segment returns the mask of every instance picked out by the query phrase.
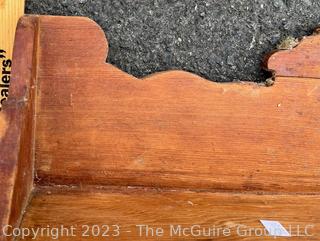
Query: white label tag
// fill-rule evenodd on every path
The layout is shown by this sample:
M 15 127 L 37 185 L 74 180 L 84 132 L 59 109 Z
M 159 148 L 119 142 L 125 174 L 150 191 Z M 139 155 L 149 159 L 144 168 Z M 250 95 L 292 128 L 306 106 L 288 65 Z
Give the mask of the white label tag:
M 280 222 L 277 221 L 261 220 L 260 221 L 265 228 L 268 232 L 270 236 L 286 237 L 290 237 L 291 236 L 289 232 L 282 226 Z

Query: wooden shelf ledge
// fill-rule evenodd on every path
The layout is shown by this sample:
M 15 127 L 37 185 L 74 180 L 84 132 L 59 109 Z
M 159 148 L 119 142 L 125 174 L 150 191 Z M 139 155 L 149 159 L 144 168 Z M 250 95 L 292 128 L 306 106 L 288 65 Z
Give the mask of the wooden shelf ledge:
M 305 195 L 266 195 L 195 192 L 189 191 L 164 191 L 137 189 L 125 189 L 101 190 L 89 189 L 41 188 L 36 191 L 22 223 L 22 228 L 53 227 L 67 227 L 69 231 L 64 233 L 64 237 L 60 236 L 58 240 L 87 240 L 81 236 L 88 226 L 98 234 L 97 225 L 102 230 L 108 230 L 103 225 L 110 225 L 109 237 L 105 237 L 100 233 L 97 238 L 91 236 L 90 240 L 197 240 L 274 240 L 274 237 L 270 237 L 267 232 L 260 234 L 263 227 L 259 220 L 277 220 L 288 230 L 292 229 L 292 236 L 289 240 L 319 240 L 320 224 L 320 216 L 315 214 L 320 212 L 320 195 L 309 196 Z M 117 235 L 115 231 L 116 227 L 111 225 L 120 225 L 120 234 L 116 238 L 111 235 Z M 156 228 L 164 228 L 164 234 L 160 236 L 156 235 Z M 44 235 L 35 240 L 48 240 L 48 236 Z M 146 229 L 143 225 L 147 225 L 153 229 L 146 234 Z M 205 237 L 211 227 L 211 237 Z M 277 237 L 276 240 L 288 240 L 288 238 Z M 195 225 L 193 234 L 189 229 Z M 180 232 L 174 233 L 179 229 L 177 225 L 181 225 Z M 70 237 L 73 233 L 77 237 Z M 73 226 L 75 231 L 70 231 Z M 25 240 L 31 240 L 30 236 Z

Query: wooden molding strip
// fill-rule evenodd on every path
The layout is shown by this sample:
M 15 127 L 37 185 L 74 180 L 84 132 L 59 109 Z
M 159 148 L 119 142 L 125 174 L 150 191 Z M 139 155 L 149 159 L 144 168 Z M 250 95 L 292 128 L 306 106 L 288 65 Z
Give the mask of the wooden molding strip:
M 34 112 L 35 90 L 34 86 L 35 74 L 35 69 L 31 67 L 36 64 L 34 56 L 36 52 L 37 34 L 37 18 L 29 18 L 28 21 L 20 20 L 14 47 L 13 65 L 14 73 L 12 77 L 12 83 L 10 87 L 10 98 L 4 104 L 4 109 L 0 114 L 0 210 L 0 228 L 8 224 L 14 227 L 19 226 L 23 211 L 27 204 L 33 186 L 34 178 L 33 174 L 34 170 L 34 150 L 33 152 L 34 143 L 33 139 L 34 133 Z M 7 240 L 0 231 L 0 240 Z
M 128 190 L 76 190 L 72 188 L 64 190 L 57 188 L 39 188 L 35 193 L 22 222 L 22 228 L 62 227 L 74 228 L 73 237 L 64 233 L 64 235 L 55 234 L 59 241 L 81 240 L 82 231 L 81 227 L 92 226 L 104 227 L 110 224 L 110 230 L 108 238 L 100 235 L 87 239 L 100 241 L 111 240 L 131 241 L 154 240 L 168 241 L 203 240 L 246 241 L 268 240 L 287 241 L 289 237 L 271 237 L 266 233 L 260 235 L 258 231 L 264 229 L 259 220 L 263 219 L 272 220 L 278 220 L 293 235 L 288 240 L 293 241 L 309 240 L 320 241 L 320 205 L 320 196 L 290 195 L 260 195 L 237 193 L 218 193 L 174 191 L 159 191 L 132 189 Z M 50 239 L 50 235 L 43 234 L 34 238 L 38 241 L 46 241 Z M 141 232 L 137 225 L 148 225 L 150 230 Z M 155 234 L 156 228 L 163 229 L 163 234 Z M 181 233 L 172 231 L 177 229 L 179 224 L 182 228 Z M 195 227 L 192 235 L 188 231 L 189 227 Z M 257 234 L 248 232 L 250 230 L 257 230 Z M 24 240 L 33 240 L 30 236 Z M 119 228 L 119 233 L 113 231 Z M 186 233 L 182 233 L 185 228 Z

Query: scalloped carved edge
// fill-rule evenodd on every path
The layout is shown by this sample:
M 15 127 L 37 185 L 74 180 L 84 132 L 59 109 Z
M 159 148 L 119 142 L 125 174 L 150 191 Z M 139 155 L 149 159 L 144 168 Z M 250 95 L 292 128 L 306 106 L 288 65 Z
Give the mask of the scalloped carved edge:
M 320 45 L 320 36 L 316 30 L 314 35 L 304 37 L 297 46 L 289 50 L 277 50 L 267 54 L 263 62 L 262 66 L 265 70 L 273 73 L 275 77 L 289 77 L 312 78 L 320 78 L 320 50 L 314 47 L 315 46 Z M 86 17 L 68 17 L 69 19 L 78 20 L 85 25 L 92 25 L 92 27 L 96 29 L 97 36 L 95 36 L 96 41 L 94 44 L 100 48 L 94 48 L 93 55 L 90 57 L 97 56 L 96 61 L 106 63 L 105 61 L 108 55 L 108 41 L 102 28 L 94 21 Z M 207 79 L 185 70 L 167 70 L 153 73 L 142 78 L 138 78 L 114 66 L 119 71 L 129 76 L 134 79 L 143 80 L 148 80 L 152 79 L 158 75 L 162 75 L 163 77 L 172 73 L 179 73 L 183 75 L 189 75 L 202 80 L 220 84 L 226 84 L 245 83 L 251 85 L 251 82 L 244 80 L 233 82 L 222 83 Z M 65 17 L 49 16 L 44 16 L 47 18 L 53 17 L 59 21 L 65 21 Z M 31 16 L 39 18 L 41 23 L 41 16 Z M 255 84 L 262 85 L 258 83 L 252 82 Z
M 320 39 L 319 28 L 317 28 L 312 36 L 306 36 L 299 40 L 299 44 L 295 47 L 291 48 L 287 50 L 278 50 L 274 51 L 267 55 L 264 61 L 263 66 L 267 71 L 271 71 L 274 75 L 274 77 L 286 77 L 309 78 L 320 78 Z

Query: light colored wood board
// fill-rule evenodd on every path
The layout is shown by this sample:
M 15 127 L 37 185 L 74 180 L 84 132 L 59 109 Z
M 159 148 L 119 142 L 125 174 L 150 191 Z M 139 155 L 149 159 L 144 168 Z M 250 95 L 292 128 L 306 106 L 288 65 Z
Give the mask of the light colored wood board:
M 8 95 L 8 89 L 7 85 L 9 84 L 7 79 L 3 80 L 2 78 L 5 76 L 9 76 L 11 75 L 3 72 L 3 61 L 7 61 L 12 60 L 12 56 L 14 39 L 16 28 L 17 23 L 19 18 L 23 15 L 24 11 L 24 0 L 0 0 L 0 65 L 1 69 L 0 74 L 0 112 L 2 107 L 2 103 L 7 99 Z M 6 72 L 11 72 L 11 64 L 6 64 Z
M 264 230 L 259 220 L 263 219 L 279 221 L 287 230 L 291 226 L 293 236 L 298 234 L 296 227 L 300 224 L 300 231 L 306 227 L 308 232 L 313 237 L 291 237 L 290 240 L 320 240 L 320 205 L 320 196 L 266 195 L 182 192 L 178 191 L 164 191 L 160 192 L 147 190 L 118 190 L 82 191 L 71 189 L 62 190 L 49 188 L 44 188 L 36 193 L 24 217 L 21 228 L 44 227 L 62 227 L 77 227 L 75 233 L 76 237 L 60 237 L 59 240 L 190 240 L 273 240 L 273 237 L 258 237 L 254 235 L 250 237 L 242 237 L 236 232 L 239 228 L 239 234 L 243 234 L 245 230 L 252 228 Z M 220 233 L 218 237 L 202 237 L 170 236 L 170 225 L 186 227 L 197 225 L 204 227 L 216 227 L 216 232 L 220 227 Z M 117 224 L 121 226 L 119 237 L 96 237 L 82 238 L 81 225 L 96 225 L 101 226 L 105 224 L 110 225 Z M 164 237 L 152 237 L 146 238 L 144 233 L 141 237 L 137 226 L 143 224 L 153 227 L 162 227 L 165 231 Z M 221 234 L 221 228 L 230 228 L 232 235 L 225 237 Z M 45 235 L 34 240 L 49 240 Z M 289 239 L 277 237 L 277 241 Z M 31 240 L 30 236 L 25 240 Z
M 39 58 L 37 79 L 39 83 L 37 92 L 36 163 L 37 176 L 39 184 L 74 184 L 131 185 L 232 190 L 246 190 L 280 192 L 311 193 L 320 191 L 320 150 L 319 146 L 320 140 L 320 83 L 318 79 L 281 77 L 276 79 L 275 85 L 270 87 L 246 83 L 214 83 L 187 72 L 171 71 L 155 74 L 143 79 L 134 78 L 105 62 L 107 44 L 103 31 L 93 22 L 85 18 L 59 17 L 40 16 Z M 318 35 L 305 40 L 309 45 L 309 50 L 318 49 Z
M 21 220 L 21 215 L 27 203 L 33 184 L 33 172 L 34 168 L 33 161 L 33 153 L 34 115 L 34 69 L 32 67 L 35 60 L 33 57 L 35 51 L 34 46 L 36 28 L 30 17 L 27 22 L 20 21 L 20 26 L 15 43 L 14 61 L 13 66 L 14 75 L 12 79 L 12 84 L 10 88 L 11 95 L 4 105 L 3 110 L 0 114 L 0 226 L 1 230 L 6 225 L 18 226 Z M 0 240 L 7 240 L 2 234 L 0 231 Z

